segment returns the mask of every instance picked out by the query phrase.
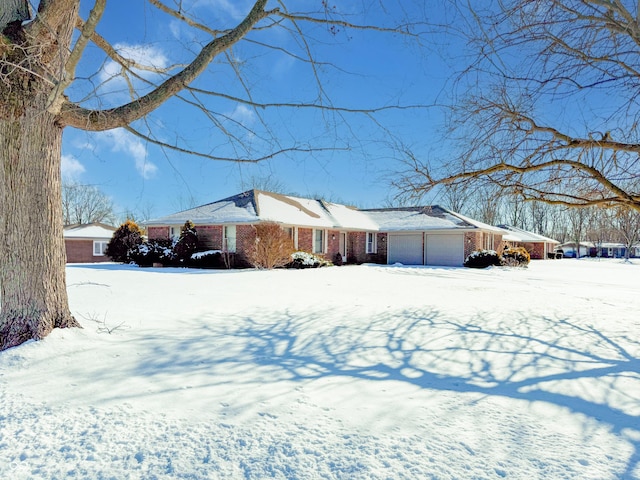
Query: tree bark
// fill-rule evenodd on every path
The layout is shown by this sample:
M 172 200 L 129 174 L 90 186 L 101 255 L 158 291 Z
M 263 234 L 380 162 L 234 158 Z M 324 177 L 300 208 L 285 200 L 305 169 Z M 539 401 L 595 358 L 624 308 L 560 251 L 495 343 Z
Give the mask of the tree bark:
M 46 98 L 40 98 L 42 104 L 27 107 L 22 117 L 10 120 L 0 120 L 0 156 L 2 163 L 0 174 L 0 212 L 3 212 L 0 228 L 0 257 L 3 264 L 0 270 L 0 350 L 18 345 L 29 339 L 41 339 L 54 328 L 80 326 L 71 315 L 68 305 L 65 276 L 66 259 L 62 227 L 61 184 L 60 163 L 62 131 L 55 123 L 55 118 L 46 112 L 44 102 Z
M 10 41 L 1 44 L 0 52 L 0 190 L 0 350 L 12 347 L 31 339 L 43 339 L 53 328 L 79 326 L 70 313 L 66 288 L 65 271 L 66 258 L 62 225 L 61 182 L 60 162 L 62 139 L 62 129 L 55 114 L 49 112 L 50 98 L 68 56 L 70 42 L 78 3 L 70 0 L 54 0 L 40 3 L 40 18 L 29 27 L 41 27 L 39 35 L 19 33 Z

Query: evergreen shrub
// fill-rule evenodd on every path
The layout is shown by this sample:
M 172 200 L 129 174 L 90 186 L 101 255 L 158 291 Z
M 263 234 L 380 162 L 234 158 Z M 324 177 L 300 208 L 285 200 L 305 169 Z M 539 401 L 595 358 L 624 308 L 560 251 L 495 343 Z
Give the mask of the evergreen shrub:
M 200 268 L 221 269 L 228 268 L 222 253 L 220 250 L 208 250 L 210 251 L 197 252 L 191 255 L 191 257 L 188 261 L 188 266 L 196 268 Z
M 150 241 L 142 243 L 132 248 L 129 253 L 130 259 L 138 265 L 141 266 L 151 266 L 155 263 L 160 263 L 166 266 L 172 265 L 177 263 L 177 258 L 173 249 L 174 246 L 172 240 L 150 240 Z
M 321 257 L 311 253 L 302 251 L 298 251 L 291 254 L 291 260 L 287 267 L 288 268 L 295 268 L 299 269 L 304 268 L 317 268 L 327 266 L 331 266 L 332 263 Z
M 118 262 L 127 263 L 131 261 L 130 252 L 133 248 L 143 243 L 142 232 L 138 225 L 133 220 L 127 220 L 113 233 L 112 237 L 106 247 L 105 254 L 110 257 L 113 261 Z
M 187 220 L 181 229 L 180 237 L 174 247 L 173 250 L 178 261 L 182 263 L 188 262 L 192 255 L 192 254 L 196 252 L 198 247 L 198 239 L 196 227 L 190 220 Z
M 497 266 L 501 265 L 501 258 L 496 251 L 492 250 L 478 250 L 473 252 L 465 259 L 464 264 L 465 267 L 474 268 L 486 268 L 490 266 Z

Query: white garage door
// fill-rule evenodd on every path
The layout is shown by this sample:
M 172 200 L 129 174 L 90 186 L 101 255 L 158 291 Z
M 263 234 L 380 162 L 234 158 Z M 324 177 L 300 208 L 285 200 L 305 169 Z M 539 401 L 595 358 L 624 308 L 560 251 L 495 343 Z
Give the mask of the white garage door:
M 436 235 L 426 235 L 426 264 L 438 266 L 462 266 L 464 259 L 464 239 L 463 235 L 457 234 L 442 234 Z
M 423 234 L 390 234 L 388 241 L 388 260 L 389 264 L 400 263 L 407 265 L 423 265 Z

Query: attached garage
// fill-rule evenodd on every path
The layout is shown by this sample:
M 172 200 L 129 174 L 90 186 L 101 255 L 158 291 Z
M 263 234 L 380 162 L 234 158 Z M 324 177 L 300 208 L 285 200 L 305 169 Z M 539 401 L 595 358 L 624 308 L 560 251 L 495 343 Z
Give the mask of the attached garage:
M 424 249 L 423 244 L 423 233 L 415 234 L 389 234 L 388 239 L 388 264 L 401 263 L 407 265 L 422 265 L 424 261 L 423 256 Z
M 464 234 L 427 234 L 425 245 L 425 264 L 437 266 L 462 266 L 464 261 Z
M 407 265 L 457 266 L 462 266 L 464 259 L 464 234 L 431 234 L 419 233 L 403 234 L 396 233 L 388 235 L 388 264 L 400 263 Z

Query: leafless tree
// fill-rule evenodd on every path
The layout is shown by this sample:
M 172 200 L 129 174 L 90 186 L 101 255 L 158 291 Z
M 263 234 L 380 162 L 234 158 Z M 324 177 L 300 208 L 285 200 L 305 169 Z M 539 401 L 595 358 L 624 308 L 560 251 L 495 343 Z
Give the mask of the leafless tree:
M 91 185 L 81 184 L 77 182 L 64 182 L 62 185 L 62 195 L 63 221 L 65 225 L 78 224 L 86 224 L 96 222 L 111 224 L 115 223 L 115 217 L 113 203 L 111 199 L 95 185 Z
M 0 351 L 31 339 L 41 339 L 56 327 L 78 326 L 69 309 L 66 290 L 60 167 L 63 130 L 68 127 L 93 132 L 120 128 L 169 153 L 187 153 L 213 160 L 255 163 L 281 155 L 350 148 L 348 142 L 335 139 L 337 130 L 355 116 L 379 126 L 382 112 L 412 106 L 399 104 L 385 105 L 337 105 L 322 77 L 325 71 L 341 72 L 330 62 L 313 54 L 315 44 L 324 52 L 344 32 L 414 38 L 419 34 L 415 19 L 409 22 L 391 16 L 408 12 L 403 7 L 395 9 L 376 1 L 358 3 L 357 8 L 378 10 L 378 14 L 368 18 L 349 6 L 349 16 L 345 16 L 326 2 L 291 2 L 259 0 L 231 3 L 237 14 L 233 21 L 214 16 L 219 9 L 197 10 L 198 2 L 146 0 L 142 10 L 139 2 L 111 2 L 108 8 L 106 0 L 42 0 L 33 2 L 35 17 L 26 23 L 25 2 L 4 0 L 0 5 L 6 24 L 0 37 L 0 213 L 0 279 L 2 304 L 0 314 Z M 173 26 L 184 31 L 183 41 L 173 41 L 172 50 L 176 63 L 161 62 L 121 44 L 99 25 L 110 11 L 125 6 L 139 16 L 139 40 L 144 41 L 146 20 Z M 289 91 L 287 98 L 269 96 L 269 84 L 276 80 L 247 76 L 268 64 L 271 54 L 282 55 L 308 73 L 299 91 Z M 308 138 L 299 138 L 275 127 L 276 119 L 295 117 L 301 111 L 320 112 L 322 135 L 310 133 Z M 189 105 L 204 128 L 199 132 L 179 132 L 180 118 L 153 113 L 171 112 L 176 104 Z M 224 133 L 224 148 L 212 141 L 211 131 Z M 251 125 L 232 113 L 235 108 L 255 120 Z M 365 19 L 374 17 L 387 24 L 369 25 Z M 172 135 L 161 127 L 170 123 Z M 137 31 L 128 31 L 129 38 L 134 38 Z
M 611 219 L 612 225 L 619 238 L 625 246 L 625 258 L 628 260 L 632 250 L 640 241 L 640 213 L 630 208 L 618 207 L 613 212 Z
M 439 184 L 490 183 L 525 199 L 575 207 L 621 205 L 640 211 L 640 192 L 632 181 L 640 172 L 640 148 L 638 96 L 640 92 L 640 16 L 637 3 L 618 0 L 553 0 L 534 2 L 527 0 L 506 0 L 498 2 L 473 2 L 450 0 L 450 8 L 458 15 L 451 30 L 458 41 L 472 49 L 471 55 L 474 59 L 456 80 L 452 93 L 449 139 L 457 150 L 452 157 L 421 161 L 418 155 L 405 156 L 407 167 L 400 188 L 426 191 Z
M 581 243 L 585 242 L 589 225 L 590 215 L 591 213 L 588 208 L 582 208 L 578 209 L 570 209 L 565 212 L 568 220 L 568 237 L 570 241 L 574 243 L 575 246 L 576 258 L 580 258 L 581 252 Z M 584 253 L 589 254 L 588 250 Z

